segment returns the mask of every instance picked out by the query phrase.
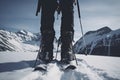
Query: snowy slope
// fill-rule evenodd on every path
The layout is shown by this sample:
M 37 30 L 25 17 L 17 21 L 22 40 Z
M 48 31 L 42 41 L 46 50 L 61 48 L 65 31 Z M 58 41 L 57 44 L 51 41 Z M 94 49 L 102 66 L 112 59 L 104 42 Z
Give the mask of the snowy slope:
M 79 53 L 81 54 L 85 53 L 86 50 L 88 54 L 98 55 L 102 55 L 115 56 L 120 56 L 120 29 L 116 30 L 112 30 L 108 27 L 104 27 L 95 31 L 91 31 L 87 32 L 84 36 L 85 43 L 84 45 L 83 38 L 80 38 L 76 43 L 74 46 L 74 51 L 75 53 Z
M 11 51 L 34 51 L 38 50 L 38 44 L 40 37 L 40 35 L 36 34 L 36 35 L 27 31 L 23 30 L 21 30 L 15 33 L 14 32 L 10 32 L 5 30 L 0 30 L 0 51 L 8 51 L 6 50 Z
M 120 80 L 120 67 L 119 62 L 120 64 L 120 58 L 118 57 L 113 57 L 95 56 L 86 56 L 77 54 L 78 65 L 76 70 L 74 71 L 64 72 L 60 71 L 58 65 L 55 63 L 50 63 L 48 67 L 48 72 L 44 75 L 40 72 L 33 72 L 33 68 L 32 67 L 36 58 L 37 54 L 36 52 L 0 52 L 0 80 Z M 59 55 L 58 58 L 60 57 Z

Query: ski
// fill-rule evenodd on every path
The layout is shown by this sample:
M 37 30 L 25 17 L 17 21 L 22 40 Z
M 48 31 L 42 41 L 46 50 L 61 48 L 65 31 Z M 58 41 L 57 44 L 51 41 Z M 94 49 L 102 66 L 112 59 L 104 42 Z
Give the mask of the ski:
M 71 70 L 75 70 L 76 68 L 76 66 L 72 65 L 67 66 L 64 70 L 65 71 Z
M 43 64 L 45 63 L 37 65 L 34 69 L 33 71 L 38 71 L 44 73 L 42 74 L 46 74 L 47 71 L 48 73 L 48 69 L 46 69 L 50 66 L 48 65 L 52 63 L 57 63 L 58 66 L 61 71 L 65 72 L 69 71 L 74 70 L 77 68 L 75 65 L 67 64 L 62 64 L 61 61 L 55 60 L 53 60 L 53 61 L 47 64 Z
M 36 66 L 33 71 L 36 71 L 47 72 L 47 67 L 48 67 L 50 63 L 58 63 L 58 61 L 56 60 L 55 60 L 51 61 L 52 62 L 45 64 L 47 63 L 43 63 Z
M 68 71 L 75 70 L 76 68 L 76 66 L 72 65 L 70 65 L 66 67 L 65 65 L 62 65 L 58 68 L 60 68 L 60 70 L 65 72 Z
M 46 73 L 47 69 L 42 67 L 37 67 L 33 70 L 36 71 L 45 71 Z
M 36 66 L 33 71 L 38 71 L 44 73 L 48 72 L 47 71 L 47 64 L 40 64 Z
M 75 65 L 67 64 L 61 64 L 61 62 L 57 62 L 58 66 L 59 67 L 61 71 L 65 71 L 74 70 L 77 68 Z

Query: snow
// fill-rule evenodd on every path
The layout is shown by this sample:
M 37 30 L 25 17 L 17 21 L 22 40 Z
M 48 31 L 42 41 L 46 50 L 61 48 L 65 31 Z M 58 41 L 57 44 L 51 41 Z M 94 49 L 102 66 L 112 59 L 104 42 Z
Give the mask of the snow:
M 94 67 L 102 71 L 99 71 L 102 73 L 98 73 L 104 76 L 106 76 L 106 75 L 113 78 L 119 78 L 120 80 L 120 73 L 119 66 L 120 68 L 119 62 L 120 64 L 120 58 L 118 57 L 112 57 L 98 56 L 85 56 L 87 57 L 83 56 L 80 58 L 83 59 L 92 67 Z
M 8 50 L 15 51 L 34 51 L 38 50 L 39 46 L 38 48 L 39 41 L 40 42 L 37 35 L 35 35 L 30 32 L 24 31 L 22 30 L 17 33 L 15 33 L 3 30 L 0 30 L 0 51 L 4 51 Z
M 56 63 L 50 63 L 48 66 L 48 72 L 45 74 L 42 73 L 38 71 L 34 72 L 33 73 L 33 68 L 32 68 L 36 58 L 37 54 L 37 52 L 13 52 L 8 51 L 4 52 L 0 52 L 0 80 L 120 80 L 120 68 L 120 58 L 118 57 L 113 57 L 97 56 L 93 56 L 87 55 L 89 56 L 81 55 L 77 54 L 76 57 L 77 57 L 78 65 L 76 70 L 72 71 L 65 72 L 61 71 Z M 60 58 L 59 54 L 58 57 L 59 58 Z

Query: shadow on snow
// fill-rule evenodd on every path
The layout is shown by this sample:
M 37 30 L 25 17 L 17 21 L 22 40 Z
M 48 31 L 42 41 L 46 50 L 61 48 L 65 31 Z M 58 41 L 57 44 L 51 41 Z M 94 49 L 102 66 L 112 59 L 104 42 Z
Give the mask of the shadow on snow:
M 18 70 L 26 68 L 33 67 L 33 66 L 35 62 L 35 60 L 31 60 L 33 61 L 26 61 L 14 62 L 4 63 L 0 63 L 0 72 L 8 72 L 16 70 Z

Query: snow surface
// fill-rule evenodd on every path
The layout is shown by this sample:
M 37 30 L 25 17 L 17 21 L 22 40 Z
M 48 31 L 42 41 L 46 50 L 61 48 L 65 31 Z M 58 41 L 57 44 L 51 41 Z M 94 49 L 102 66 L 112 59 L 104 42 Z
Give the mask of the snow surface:
M 89 56 L 81 55 L 77 54 L 76 56 L 77 56 L 78 65 L 76 70 L 72 71 L 66 72 L 61 71 L 56 63 L 50 63 L 48 66 L 48 72 L 45 74 L 42 73 L 38 71 L 34 72 L 33 73 L 33 68 L 32 68 L 36 58 L 37 54 L 37 52 L 11 52 L 7 51 L 9 52 L 0 52 L 0 80 L 120 80 L 120 62 L 120 58 L 118 57 L 114 57 L 96 56 Z M 60 59 L 60 57 L 58 54 L 58 58 Z

